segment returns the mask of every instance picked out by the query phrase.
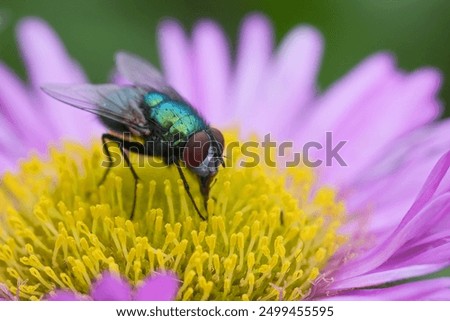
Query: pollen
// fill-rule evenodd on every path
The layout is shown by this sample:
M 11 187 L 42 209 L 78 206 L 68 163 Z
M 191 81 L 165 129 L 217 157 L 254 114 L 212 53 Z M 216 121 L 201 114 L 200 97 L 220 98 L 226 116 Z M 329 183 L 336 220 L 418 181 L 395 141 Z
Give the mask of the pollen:
M 117 272 L 129 279 L 131 284 L 136 285 L 155 270 L 172 270 L 179 276 L 180 283 L 177 300 L 299 300 L 307 296 L 315 279 L 319 277 L 333 255 L 346 240 L 337 232 L 345 216 L 345 205 L 337 199 L 333 188 L 317 185 L 313 168 L 299 167 L 280 170 L 261 164 L 250 166 L 240 166 L 243 155 L 236 151 L 226 159 L 226 167 L 220 169 L 212 186 L 205 208 L 195 175 L 184 169 L 195 201 L 208 217 L 206 221 L 201 220 L 186 193 L 176 169 L 172 166 L 164 166 L 159 159 L 129 155 L 140 179 L 136 191 L 136 210 L 133 220 L 129 220 L 134 194 L 134 181 L 129 169 L 123 164 L 112 169 L 105 182 L 97 186 L 105 170 L 104 157 L 99 144 L 89 148 L 73 143 L 66 143 L 60 148 L 52 148 L 47 158 L 33 156 L 23 162 L 17 172 L 3 174 L 0 190 L 0 285 L 23 300 L 40 300 L 56 289 L 65 289 L 88 294 L 92 283 L 105 270 Z M 226 141 L 236 140 L 234 135 L 226 135 Z

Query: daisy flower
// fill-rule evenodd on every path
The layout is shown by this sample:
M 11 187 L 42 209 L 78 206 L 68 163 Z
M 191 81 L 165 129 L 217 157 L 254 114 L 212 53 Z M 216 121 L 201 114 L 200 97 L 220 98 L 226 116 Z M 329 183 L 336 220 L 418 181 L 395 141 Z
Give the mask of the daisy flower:
M 223 129 L 226 142 L 260 141 L 269 134 L 275 142 L 293 142 L 292 153 L 313 142 L 317 148 L 307 156 L 311 160 L 324 160 L 321 166 L 283 166 L 279 156 L 275 167 L 262 160 L 248 167 L 239 162 L 247 156 L 241 149 L 233 149 L 226 168 L 220 170 L 207 203 L 208 221 L 201 221 L 189 201 L 175 169 L 145 164 L 137 168 L 139 178 L 135 218 L 128 220 L 133 197 L 133 180 L 128 168 L 115 167 L 103 185 L 96 186 L 103 174 L 101 145 L 85 141 L 101 132 L 94 120 L 81 120 L 84 114 L 45 98 L 37 88 L 47 82 L 85 82 L 80 69 L 65 52 L 57 37 L 44 22 L 34 19 L 24 20 L 19 26 L 19 39 L 30 76 L 30 86 L 26 87 L 5 67 L 1 68 L 0 100 L 2 113 L 2 188 L 0 192 L 0 283 L 7 299 L 16 293 L 20 299 L 42 299 L 55 293 L 64 293 L 68 300 L 83 294 L 96 298 L 99 275 L 120 274 L 124 297 L 131 298 L 132 288 L 140 289 L 156 271 L 173 271 L 181 281 L 175 299 L 228 300 L 368 299 L 391 300 L 450 299 L 450 280 L 446 278 L 404 283 L 408 279 L 428 274 L 449 266 L 450 201 L 447 172 L 450 164 L 448 121 L 437 121 L 441 108 L 437 96 L 442 76 L 434 69 L 425 68 L 409 74 L 398 69 L 391 54 L 380 53 L 368 58 L 325 91 L 318 91 L 316 81 L 323 45 L 320 34 L 310 26 L 295 27 L 275 49 L 271 25 L 264 16 L 252 15 L 243 20 L 236 57 L 232 60 L 227 40 L 219 26 L 210 21 L 198 22 L 190 38 L 176 21 L 165 21 L 158 30 L 164 77 L 215 127 Z M 201 203 L 201 195 L 191 174 L 188 178 L 197 203 Z M 263 146 L 254 144 L 253 155 L 265 156 Z M 27 156 L 29 149 L 41 152 Z

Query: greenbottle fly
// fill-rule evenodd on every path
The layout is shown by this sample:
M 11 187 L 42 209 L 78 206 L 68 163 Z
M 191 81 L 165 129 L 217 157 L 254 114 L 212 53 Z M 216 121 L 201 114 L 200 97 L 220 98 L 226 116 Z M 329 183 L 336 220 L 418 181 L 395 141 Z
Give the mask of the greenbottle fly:
M 141 58 L 128 53 L 121 52 L 116 55 L 116 67 L 119 74 L 129 81 L 130 85 L 103 84 L 97 85 L 90 84 L 74 85 L 43 85 L 42 90 L 54 98 L 69 105 L 97 115 L 109 131 L 101 136 L 104 151 L 110 163 L 98 185 L 103 183 L 107 176 L 113 163 L 111 153 L 108 148 L 108 143 L 112 142 L 118 145 L 122 155 L 134 178 L 134 198 L 130 218 L 134 215 L 136 204 L 136 189 L 139 178 L 128 157 L 129 151 L 148 156 L 158 156 L 168 165 L 175 165 L 182 180 L 186 191 L 198 215 L 205 220 L 192 196 L 190 189 L 182 169 L 182 163 L 197 176 L 205 207 L 211 183 L 220 166 L 224 166 L 223 154 L 224 137 L 218 129 L 210 127 L 194 108 L 171 87 L 167 83 L 155 67 Z

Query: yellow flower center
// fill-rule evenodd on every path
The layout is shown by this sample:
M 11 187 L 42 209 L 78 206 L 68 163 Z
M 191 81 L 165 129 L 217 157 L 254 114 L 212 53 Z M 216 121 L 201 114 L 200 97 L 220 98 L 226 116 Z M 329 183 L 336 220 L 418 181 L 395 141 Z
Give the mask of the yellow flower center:
M 0 191 L 0 283 L 22 299 L 37 300 L 58 287 L 88 294 L 91 284 L 105 269 L 118 272 L 127 277 L 132 285 L 136 285 L 155 270 L 174 270 L 181 280 L 177 299 L 188 300 L 294 300 L 304 298 L 315 279 L 344 240 L 337 232 L 345 214 L 344 204 L 335 200 L 335 193 L 331 188 L 315 186 L 313 170 L 305 167 L 289 168 L 282 171 L 260 164 L 253 167 L 239 167 L 239 153 L 234 153 L 236 161 L 219 170 L 207 204 L 207 221 L 202 221 L 194 210 L 174 166 L 164 168 L 148 165 L 135 167 L 140 178 L 137 190 L 137 204 L 134 219 L 129 220 L 133 197 L 134 181 L 129 169 L 122 166 L 113 169 L 102 186 L 96 186 L 106 169 L 101 166 L 103 158 L 100 145 L 96 145 L 89 150 L 77 144 L 68 143 L 61 149 L 52 149 L 47 161 L 34 156 L 22 164 L 17 174 L 8 173 L 3 176 Z M 197 204 L 203 204 L 196 177 L 184 169 Z M 226 135 L 226 141 L 232 141 L 234 136 Z M 140 161 L 131 155 L 132 163 Z

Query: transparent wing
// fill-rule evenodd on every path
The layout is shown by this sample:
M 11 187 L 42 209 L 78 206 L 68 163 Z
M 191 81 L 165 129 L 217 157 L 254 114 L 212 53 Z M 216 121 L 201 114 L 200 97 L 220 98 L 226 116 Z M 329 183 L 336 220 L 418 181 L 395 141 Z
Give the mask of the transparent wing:
M 52 97 L 62 102 L 77 108 L 121 123 L 142 133 L 147 132 L 150 128 L 149 124 L 142 113 L 139 105 L 146 90 L 138 87 L 123 87 L 112 84 L 94 85 L 86 84 L 80 85 L 47 85 L 42 87 L 42 90 Z
M 119 73 L 136 86 L 140 86 L 147 87 L 156 91 L 167 94 L 170 97 L 175 100 L 182 101 L 186 101 L 176 91 L 176 90 L 169 86 L 162 75 L 155 67 L 145 60 L 135 55 L 125 52 L 120 52 L 116 54 L 116 66 Z

